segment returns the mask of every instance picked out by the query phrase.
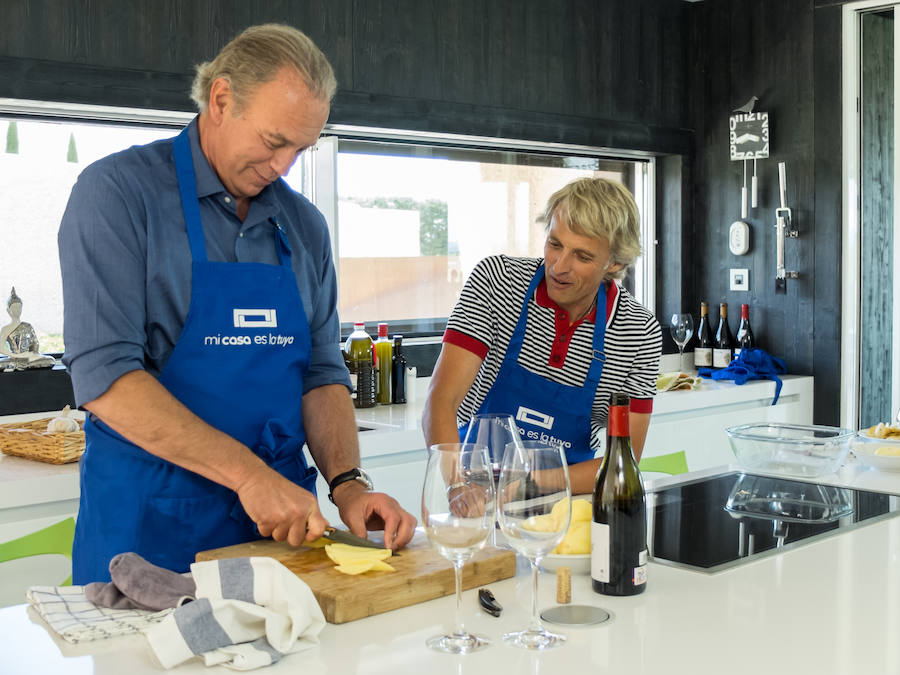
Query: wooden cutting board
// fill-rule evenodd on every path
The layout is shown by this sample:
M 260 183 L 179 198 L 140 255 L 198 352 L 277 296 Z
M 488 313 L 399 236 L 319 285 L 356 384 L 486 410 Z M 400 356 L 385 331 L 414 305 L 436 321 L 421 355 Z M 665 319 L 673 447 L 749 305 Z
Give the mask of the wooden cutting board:
M 201 552 L 196 555 L 197 562 L 237 557 L 266 556 L 276 559 L 302 579 L 312 590 L 328 622 L 339 624 L 455 593 L 453 566 L 434 549 L 423 534 L 418 532 L 412 543 L 387 560 L 396 572 L 367 572 L 354 576 L 338 573 L 323 549 L 295 548 L 284 542 L 262 540 Z M 516 568 L 515 552 L 487 546 L 463 566 L 462 589 L 469 589 L 514 576 Z

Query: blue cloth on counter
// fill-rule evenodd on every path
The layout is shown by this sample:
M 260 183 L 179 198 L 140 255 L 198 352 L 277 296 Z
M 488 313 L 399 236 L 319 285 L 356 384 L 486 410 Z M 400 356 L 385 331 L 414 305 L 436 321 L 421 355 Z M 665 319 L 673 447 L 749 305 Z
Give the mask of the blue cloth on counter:
M 96 399 L 121 375 L 142 368 L 157 378 L 167 362 L 182 331 L 191 301 L 192 260 L 173 159 L 173 137 L 113 154 L 85 167 L 73 188 L 59 231 L 60 262 L 65 291 L 64 326 L 67 347 L 62 360 L 71 373 L 77 405 Z M 305 198 L 278 179 L 253 198 L 245 221 L 238 219 L 234 201 L 200 149 L 196 119 L 187 125 L 208 257 L 211 262 L 247 262 L 278 266 L 274 216 L 283 227 L 292 253 L 291 263 L 311 333 L 312 347 L 309 369 L 304 380 L 305 391 L 327 384 L 351 385 L 340 349 L 336 280 L 327 226 L 321 213 Z
M 786 364 L 782 359 L 773 356 L 761 349 L 743 349 L 737 357 L 725 368 L 718 370 L 713 370 L 709 368 L 698 368 L 698 375 L 707 379 L 720 380 L 733 380 L 736 384 L 741 385 L 752 379 L 769 379 L 775 381 L 775 396 L 771 405 L 776 405 L 782 386 L 782 381 L 777 375 L 787 373 Z

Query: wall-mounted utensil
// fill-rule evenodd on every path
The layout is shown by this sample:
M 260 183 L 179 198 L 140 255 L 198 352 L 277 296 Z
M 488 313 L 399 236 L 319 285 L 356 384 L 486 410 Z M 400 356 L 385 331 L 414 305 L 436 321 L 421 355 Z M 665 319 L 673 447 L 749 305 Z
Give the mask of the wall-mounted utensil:
M 780 202 L 781 206 L 776 209 L 776 281 L 775 288 L 776 292 L 786 292 L 786 278 L 795 279 L 799 277 L 798 271 L 789 271 L 785 269 L 784 249 L 785 237 L 797 238 L 799 234 L 793 225 L 791 208 L 787 207 L 786 192 L 786 171 L 784 162 L 779 162 L 778 167 Z

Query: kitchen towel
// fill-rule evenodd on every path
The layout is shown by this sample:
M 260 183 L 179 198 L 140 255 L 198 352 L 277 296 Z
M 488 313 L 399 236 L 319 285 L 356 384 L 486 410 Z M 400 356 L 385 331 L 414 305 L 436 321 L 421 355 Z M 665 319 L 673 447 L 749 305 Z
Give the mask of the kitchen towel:
M 195 592 L 195 584 L 192 578 L 152 564 L 136 553 L 126 552 L 114 556 L 109 564 L 111 582 L 93 582 L 84 586 L 85 595 L 89 601 L 98 606 L 116 609 L 137 609 L 157 611 L 178 606 L 186 598 L 192 599 Z
M 656 387 L 658 392 L 681 390 L 692 390 L 701 387 L 701 378 L 696 378 L 686 373 L 676 371 L 672 372 L 660 373 L 657 377 L 657 382 Z
M 36 586 L 27 591 L 26 598 L 43 619 L 66 641 L 74 644 L 105 639 L 122 635 L 137 633 L 148 627 L 158 623 L 175 610 L 170 609 L 154 612 L 132 609 L 111 609 L 97 606 L 88 601 L 83 586 L 49 587 Z
M 777 375 L 787 373 L 786 364 L 782 359 L 772 356 L 762 349 L 748 348 L 741 350 L 740 354 L 725 368 L 713 371 L 709 368 L 698 368 L 698 375 L 716 380 L 730 379 L 741 385 L 752 379 L 772 379 L 775 383 L 775 394 L 772 405 L 776 405 L 782 386 L 782 381 Z
M 222 664 L 236 670 L 248 670 L 277 662 L 283 655 L 310 648 L 318 644 L 318 636 L 325 625 L 325 618 L 311 590 L 303 581 L 275 559 L 264 557 L 245 557 L 195 563 L 191 565 L 191 573 L 196 585 L 196 600 L 178 608 L 162 622 L 146 630 L 145 634 L 156 657 L 165 668 L 171 668 L 197 655 L 202 657 L 207 666 Z

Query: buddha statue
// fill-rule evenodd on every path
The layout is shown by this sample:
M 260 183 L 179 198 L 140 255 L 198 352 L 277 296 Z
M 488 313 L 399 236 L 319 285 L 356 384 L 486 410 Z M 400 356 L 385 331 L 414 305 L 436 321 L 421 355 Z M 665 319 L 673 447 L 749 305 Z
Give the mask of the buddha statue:
M 21 320 L 22 301 L 13 288 L 7 302 L 7 311 L 12 321 L 0 329 L 0 353 L 6 356 L 0 362 L 0 369 L 7 370 L 23 370 L 29 368 L 36 368 L 49 367 L 55 364 L 55 359 L 48 355 L 44 355 L 39 352 L 39 341 L 32 325 Z

